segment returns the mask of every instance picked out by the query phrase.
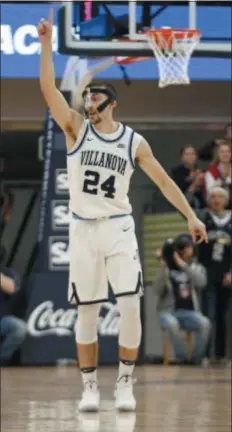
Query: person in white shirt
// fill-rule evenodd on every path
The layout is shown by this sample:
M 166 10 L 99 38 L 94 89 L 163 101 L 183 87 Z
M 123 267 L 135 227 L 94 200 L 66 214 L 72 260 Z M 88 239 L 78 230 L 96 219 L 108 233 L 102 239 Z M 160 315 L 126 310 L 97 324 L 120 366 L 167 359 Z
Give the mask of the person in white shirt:
M 223 143 L 218 146 L 217 150 L 217 154 L 216 161 L 211 163 L 206 171 L 205 176 L 205 182 L 206 196 L 208 197 L 210 192 L 212 188 L 216 186 L 223 187 L 228 190 L 230 189 L 232 179 L 231 162 L 231 149 L 230 145 L 226 143 Z

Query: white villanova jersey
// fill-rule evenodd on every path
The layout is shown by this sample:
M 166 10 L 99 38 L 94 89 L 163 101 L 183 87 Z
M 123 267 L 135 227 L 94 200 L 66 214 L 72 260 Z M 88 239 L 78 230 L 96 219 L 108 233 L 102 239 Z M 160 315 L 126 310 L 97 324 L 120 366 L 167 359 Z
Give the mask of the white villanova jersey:
M 70 203 L 70 209 L 73 214 L 83 219 L 96 219 L 131 214 L 132 210 L 128 197 L 128 193 L 131 177 L 135 167 L 135 159 L 136 151 L 141 141 L 142 137 L 133 131 L 130 127 L 119 124 L 118 130 L 112 134 L 99 134 L 87 119 L 84 123 L 81 135 L 72 150 L 67 153 L 67 166 L 69 183 Z

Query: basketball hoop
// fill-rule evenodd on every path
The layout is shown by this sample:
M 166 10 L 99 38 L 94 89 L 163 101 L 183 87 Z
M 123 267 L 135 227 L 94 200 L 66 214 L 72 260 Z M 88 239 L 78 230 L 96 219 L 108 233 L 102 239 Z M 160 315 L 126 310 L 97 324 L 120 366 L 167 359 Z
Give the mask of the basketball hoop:
M 159 67 L 160 77 L 159 86 L 162 88 L 169 85 L 180 84 L 189 84 L 190 82 L 188 71 L 189 62 L 192 54 L 200 39 L 200 32 L 197 30 L 185 29 L 187 30 L 165 29 L 164 28 L 159 30 L 149 30 L 146 34 L 150 45 L 157 59 Z
M 148 30 L 145 34 L 148 42 L 154 53 L 158 63 L 160 77 L 159 86 L 161 88 L 171 85 L 189 84 L 190 81 L 188 73 L 188 69 L 190 58 L 200 39 L 200 34 L 199 30 L 191 29 L 179 29 L 163 28 L 158 30 L 154 29 Z M 120 64 L 129 64 L 147 59 L 147 57 L 117 57 L 116 62 Z

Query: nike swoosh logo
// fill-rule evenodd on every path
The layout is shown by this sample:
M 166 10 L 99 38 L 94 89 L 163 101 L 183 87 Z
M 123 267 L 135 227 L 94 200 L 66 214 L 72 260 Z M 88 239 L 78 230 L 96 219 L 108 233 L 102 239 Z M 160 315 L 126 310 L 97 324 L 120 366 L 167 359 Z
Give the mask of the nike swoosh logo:
M 132 228 L 130 227 L 126 229 L 123 229 L 123 232 L 126 232 L 130 230 Z

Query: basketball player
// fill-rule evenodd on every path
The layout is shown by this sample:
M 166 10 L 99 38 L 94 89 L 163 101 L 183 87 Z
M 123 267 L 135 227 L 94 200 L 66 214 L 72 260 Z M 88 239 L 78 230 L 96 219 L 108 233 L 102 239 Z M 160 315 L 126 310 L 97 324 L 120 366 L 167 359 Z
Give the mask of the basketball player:
M 78 304 L 78 321 L 76 334 L 79 362 L 83 380 L 84 390 L 79 407 L 79 411 L 98 411 L 100 403 L 97 375 L 98 346 L 97 341 L 97 324 L 101 303 L 108 300 L 108 280 L 112 286 L 119 308 L 121 319 L 119 339 L 119 355 L 120 361 L 118 377 L 115 390 L 116 408 L 121 411 L 135 411 L 136 403 L 133 393 L 133 372 L 141 337 L 140 304 L 140 296 L 142 292 L 142 276 L 131 206 L 128 199 L 128 192 L 131 175 L 137 163 L 158 186 L 166 197 L 188 220 L 188 226 L 194 240 L 207 241 L 205 226 L 195 215 L 180 190 L 169 177 L 154 157 L 146 140 L 130 128 L 114 121 L 113 114 L 118 102 L 117 95 L 112 85 L 100 85 L 92 83 L 86 87 L 83 93 L 83 102 L 87 120 L 71 109 L 55 85 L 55 75 L 52 60 L 51 38 L 52 34 L 52 11 L 48 21 L 42 20 L 37 28 L 41 44 L 40 84 L 42 92 L 54 118 L 65 134 L 67 149 L 67 163 L 69 183 L 71 221 L 70 228 L 70 271 L 69 300 Z

